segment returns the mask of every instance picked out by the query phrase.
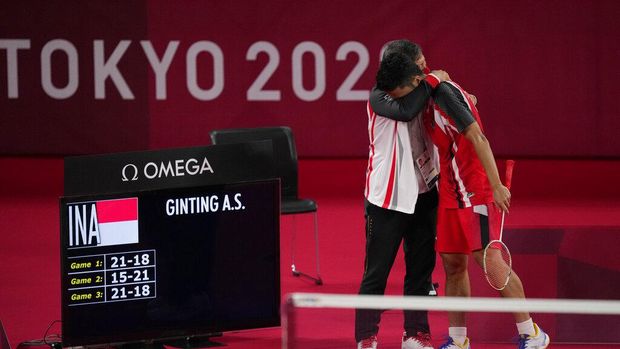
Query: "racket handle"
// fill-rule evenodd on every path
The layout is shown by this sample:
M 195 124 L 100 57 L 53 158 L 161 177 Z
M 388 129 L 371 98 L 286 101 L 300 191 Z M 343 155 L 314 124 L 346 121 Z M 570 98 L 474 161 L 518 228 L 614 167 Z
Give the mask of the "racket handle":
M 512 180 L 513 169 L 515 164 L 515 160 L 506 160 L 505 175 L 505 186 L 509 189 L 510 189 Z

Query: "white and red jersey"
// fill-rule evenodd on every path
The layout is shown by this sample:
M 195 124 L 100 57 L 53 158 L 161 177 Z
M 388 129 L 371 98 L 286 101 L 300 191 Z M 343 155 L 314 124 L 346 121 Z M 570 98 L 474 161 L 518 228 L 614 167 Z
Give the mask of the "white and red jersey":
M 453 82 L 444 82 L 438 88 L 433 100 L 429 101 L 428 106 L 424 113 L 424 123 L 428 133 L 439 150 L 440 166 L 439 193 L 440 200 L 439 207 L 454 208 L 463 208 L 493 202 L 493 197 L 486 173 L 475 151 L 473 144 L 462 135 L 463 130 L 473 122 L 477 122 L 482 130 L 482 126 L 477 109 L 467 93 L 457 84 Z M 448 94 L 442 93 L 441 89 L 450 89 L 456 97 L 456 101 L 446 103 L 443 99 Z M 463 113 L 452 107 L 456 106 L 467 109 L 470 113 Z
M 419 156 L 424 150 L 428 151 L 435 168 L 439 166 L 437 153 L 434 146 L 425 131 L 421 115 L 433 91 L 440 83 L 439 77 L 429 73 L 417 89 L 402 98 L 394 99 L 385 92 L 374 87 L 371 91 L 367 105 L 369 142 L 369 159 L 366 173 L 365 196 L 370 203 L 383 208 L 410 214 L 414 212 L 418 194 L 431 189 L 426 184 L 414 162 L 414 157 Z
M 414 212 L 419 192 L 428 191 L 425 183 L 420 180 L 414 161 L 415 154 L 428 148 L 433 161 L 438 167 L 438 157 L 429 136 L 427 136 L 420 116 L 410 121 L 400 121 L 379 115 L 373 110 L 369 102 L 367 106 L 368 118 L 368 128 L 370 144 L 369 149 L 369 158 L 366 176 L 365 197 L 370 203 L 383 208 L 410 214 Z

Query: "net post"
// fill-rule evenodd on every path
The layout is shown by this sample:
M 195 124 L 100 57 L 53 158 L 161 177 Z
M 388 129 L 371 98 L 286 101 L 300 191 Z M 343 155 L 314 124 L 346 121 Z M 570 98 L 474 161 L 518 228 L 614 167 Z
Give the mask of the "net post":
M 295 349 L 295 340 L 296 336 L 295 329 L 296 325 L 295 318 L 295 306 L 293 297 L 290 295 L 288 295 L 285 302 L 281 305 L 282 327 L 282 349 Z

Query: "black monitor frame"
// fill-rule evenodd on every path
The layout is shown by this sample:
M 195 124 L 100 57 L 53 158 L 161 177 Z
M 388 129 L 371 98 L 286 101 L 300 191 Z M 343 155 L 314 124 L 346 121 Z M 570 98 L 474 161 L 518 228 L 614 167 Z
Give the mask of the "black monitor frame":
M 94 346 L 111 344 L 163 342 L 178 339 L 205 336 L 210 334 L 228 331 L 271 327 L 280 326 L 280 303 L 279 236 L 280 196 L 279 179 L 249 181 L 234 183 L 192 187 L 186 187 L 152 190 L 144 190 L 127 193 L 69 196 L 60 198 L 61 254 L 61 304 L 63 327 L 63 346 Z M 257 188 L 264 191 L 271 200 L 271 204 L 264 201 L 261 210 L 268 213 L 273 229 L 270 239 L 273 250 L 270 270 L 264 270 L 263 273 L 269 273 L 268 278 L 274 284 L 269 286 L 274 290 L 269 296 L 269 316 L 253 317 L 218 323 L 216 319 L 188 325 L 184 324 L 177 326 L 154 326 L 150 328 L 127 329 L 124 333 L 105 333 L 83 335 L 72 332 L 71 327 L 73 319 L 68 316 L 69 296 L 68 259 L 76 255 L 68 249 L 68 224 L 67 205 L 74 202 L 105 200 L 133 197 L 141 198 L 148 195 L 163 196 L 189 196 L 206 192 L 219 193 L 237 190 L 245 190 L 242 188 Z M 91 317 L 96 318 L 101 311 L 107 316 L 118 314 L 118 310 L 106 312 L 107 302 L 92 305 L 92 314 L 80 314 L 79 321 L 87 321 Z M 104 248 L 108 255 L 127 252 L 123 246 L 109 246 Z M 139 248 L 131 248 L 128 253 L 138 252 L 160 247 L 144 245 L 140 241 Z M 83 247 L 80 257 L 91 254 L 91 247 Z M 232 265 L 229 273 L 242 273 L 244 270 L 236 270 Z M 140 216 L 140 235 L 147 232 L 142 231 L 142 216 Z M 116 319 L 106 319 L 112 322 Z M 97 253 L 98 246 L 93 252 Z

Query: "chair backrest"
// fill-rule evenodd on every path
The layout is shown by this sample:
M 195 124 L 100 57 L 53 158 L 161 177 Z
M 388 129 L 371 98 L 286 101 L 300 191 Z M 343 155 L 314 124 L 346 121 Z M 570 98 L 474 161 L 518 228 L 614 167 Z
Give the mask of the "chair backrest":
M 1 320 L 0 321 L 0 349 L 11 349 L 10 343 Z
M 214 130 L 210 132 L 210 137 L 213 144 L 226 144 L 268 140 L 272 141 L 274 160 L 276 167 L 276 172 L 281 180 L 281 195 L 283 199 L 298 199 L 298 163 L 295 143 L 292 131 L 289 127 L 282 126 L 280 127 L 242 128 L 234 129 L 230 129 Z

